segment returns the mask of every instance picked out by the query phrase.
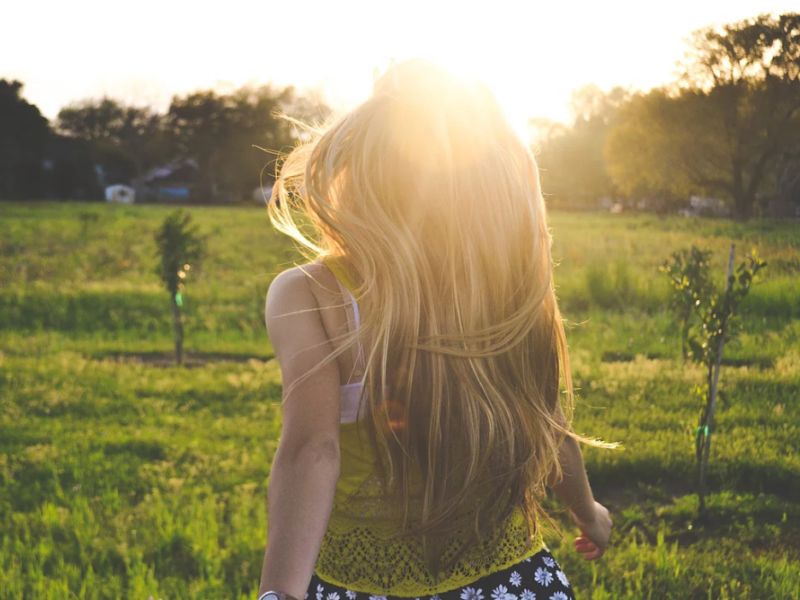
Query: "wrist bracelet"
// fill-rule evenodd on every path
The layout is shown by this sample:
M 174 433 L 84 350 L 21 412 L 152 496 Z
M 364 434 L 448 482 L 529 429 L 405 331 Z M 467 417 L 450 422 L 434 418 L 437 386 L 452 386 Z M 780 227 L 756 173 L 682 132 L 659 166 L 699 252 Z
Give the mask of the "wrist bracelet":
M 269 596 L 274 596 L 282 600 L 300 600 L 287 593 L 275 591 L 276 590 L 267 590 L 258 596 L 257 600 L 263 600 Z

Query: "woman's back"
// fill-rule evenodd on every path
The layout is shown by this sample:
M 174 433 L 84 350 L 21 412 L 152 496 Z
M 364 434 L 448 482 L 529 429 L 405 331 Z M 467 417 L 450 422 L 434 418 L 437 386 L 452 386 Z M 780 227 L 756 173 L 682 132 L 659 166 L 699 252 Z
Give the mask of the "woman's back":
M 373 97 L 290 154 L 281 167 L 268 208 L 273 224 L 311 250 L 306 274 L 316 302 L 303 298 L 303 280 L 287 296 L 300 300 L 302 312 L 319 311 L 319 320 L 296 320 L 313 344 L 303 349 L 284 319 L 289 306 L 275 299 L 272 314 L 291 376 L 285 396 L 326 369 L 306 390 L 314 390 L 321 418 L 310 418 L 330 447 L 337 441 L 341 463 L 330 515 L 315 566 L 320 578 L 348 589 L 402 596 L 429 595 L 488 577 L 542 551 L 543 498 L 548 482 L 561 476 L 559 454 L 563 439 L 589 441 L 570 430 L 572 391 L 566 340 L 552 281 L 551 239 L 533 156 L 516 137 L 488 90 L 459 82 L 423 62 L 412 61 L 377 81 Z M 300 400 L 295 401 L 291 420 L 305 434 Z M 339 396 L 339 418 L 334 431 L 331 393 Z M 336 359 L 339 386 L 334 392 L 331 360 Z M 314 366 L 300 356 L 321 358 Z M 318 235 L 306 237 L 310 223 Z M 562 377 L 568 394 L 560 395 Z
M 382 493 L 379 479 L 374 469 L 374 457 L 365 429 L 370 425 L 363 412 L 366 403 L 362 403 L 362 419 L 353 419 L 359 406 L 361 387 L 358 353 L 349 352 L 339 355 L 339 370 L 343 381 L 340 436 L 341 470 L 329 524 L 316 565 L 316 572 L 327 581 L 354 591 L 383 590 L 384 594 L 413 597 L 432 595 L 456 588 L 532 556 L 543 549 L 541 535 L 529 540 L 521 511 L 515 510 L 496 539 L 488 539 L 481 545 L 475 545 L 436 582 L 426 567 L 418 538 L 399 541 L 391 538 L 401 531 L 401 517 L 398 510 Z M 335 339 L 345 330 L 353 330 L 360 323 L 360 310 L 353 294 L 351 277 L 334 258 L 302 266 L 304 270 L 317 280 L 311 287 L 320 305 L 322 321 L 331 338 Z M 412 480 L 417 487 L 412 497 L 417 515 L 420 510 L 420 472 L 416 470 Z M 453 538 L 446 553 L 455 551 L 461 540 Z M 465 530 L 471 525 L 466 514 L 464 525 Z

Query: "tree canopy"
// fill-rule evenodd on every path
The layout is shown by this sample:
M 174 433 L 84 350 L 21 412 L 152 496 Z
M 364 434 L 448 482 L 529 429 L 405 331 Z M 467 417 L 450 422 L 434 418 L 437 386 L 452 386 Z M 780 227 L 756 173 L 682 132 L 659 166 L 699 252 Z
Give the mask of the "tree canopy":
M 540 123 L 540 127 L 543 131 L 542 148 L 539 158 L 544 188 L 558 199 L 569 197 L 577 203 L 583 205 L 592 204 L 597 198 L 617 196 L 617 189 L 609 174 L 603 152 L 609 130 L 616 121 L 617 111 L 626 102 L 628 91 L 618 86 L 606 94 L 596 86 L 588 85 L 575 91 L 572 96 L 571 107 L 574 119 L 570 128 Z
M 705 28 L 694 33 L 691 51 L 677 83 L 634 96 L 624 108 L 615 128 L 610 132 L 605 154 L 612 180 L 626 194 L 645 194 L 686 195 L 692 192 L 718 196 L 729 201 L 734 216 L 746 218 L 762 212 L 767 198 L 776 194 L 778 166 L 790 162 L 795 170 L 800 166 L 800 14 L 792 13 L 775 17 L 764 15 L 716 28 Z
M 777 16 L 763 15 L 718 27 L 708 27 L 694 32 L 676 80 L 659 88 L 634 93 L 617 87 L 607 92 L 591 85 L 574 92 L 572 104 L 573 121 L 569 127 L 535 123 L 543 133 L 539 160 L 545 193 L 575 205 L 597 205 L 597 199 L 608 197 L 631 201 L 647 199 L 651 206 L 670 208 L 685 204 L 690 195 L 716 197 L 727 203 L 734 217 L 746 218 L 764 213 L 771 198 L 800 204 L 800 13 L 790 13 Z
M 0 198 L 24 198 L 41 193 L 41 185 L 43 169 L 42 158 L 51 132 L 48 122 L 36 106 L 26 101 L 21 94 L 23 83 L 17 80 L 0 79 Z
M 205 89 L 174 96 L 167 111 L 161 114 L 148 107 L 126 105 L 112 98 L 86 99 L 66 106 L 58 113 L 56 131 L 67 138 L 88 144 L 93 162 L 102 165 L 107 174 L 108 183 L 129 182 L 145 174 L 150 168 L 190 157 L 198 162 L 200 176 L 198 191 L 205 199 L 248 199 L 252 190 L 260 185 L 260 174 L 263 169 L 268 181 L 275 170 L 270 168 L 278 152 L 287 150 L 300 136 L 288 121 L 277 117 L 278 112 L 311 122 L 323 121 L 331 111 L 317 94 L 299 95 L 293 86 L 278 88 L 267 84 L 257 87 L 245 86 L 228 93 Z

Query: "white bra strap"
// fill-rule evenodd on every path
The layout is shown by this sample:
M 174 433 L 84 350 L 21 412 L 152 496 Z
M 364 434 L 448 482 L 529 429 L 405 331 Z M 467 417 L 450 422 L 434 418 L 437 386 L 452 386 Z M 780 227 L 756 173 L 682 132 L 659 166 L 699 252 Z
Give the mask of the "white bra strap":
M 357 302 L 354 296 L 350 290 L 340 282 L 337 277 L 337 283 L 344 294 L 346 294 L 350 299 L 353 311 L 354 319 L 354 327 L 356 331 L 360 326 L 360 314 Z M 356 364 L 363 370 L 365 366 L 363 347 L 360 338 L 358 341 L 358 348 L 356 360 Z
M 360 318 L 359 309 L 358 305 L 354 296 L 350 290 L 346 288 L 344 288 L 346 292 L 350 297 L 354 315 L 354 326 L 357 330 L 360 326 Z

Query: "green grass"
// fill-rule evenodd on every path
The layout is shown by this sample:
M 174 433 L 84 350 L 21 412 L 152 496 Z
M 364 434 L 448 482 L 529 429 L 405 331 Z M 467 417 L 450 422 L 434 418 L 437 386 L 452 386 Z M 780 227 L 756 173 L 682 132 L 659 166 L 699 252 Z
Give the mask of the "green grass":
M 254 598 L 257 589 L 265 538 L 265 485 L 280 430 L 280 375 L 263 324 L 263 299 L 270 279 L 298 258 L 290 243 L 272 230 L 262 208 L 191 208 L 192 215 L 209 237 L 209 256 L 202 269 L 191 272 L 186 295 L 187 351 L 218 358 L 187 369 L 136 359 L 137 355 L 171 351 L 169 300 L 155 276 L 153 233 L 168 207 L 38 203 L 0 205 L 0 598 Z M 800 337 L 800 227 L 771 220 L 750 224 L 648 216 L 552 213 L 557 293 L 565 316 L 578 396 L 576 430 L 624 444 L 618 451 L 584 449 L 585 459 L 597 498 L 612 510 L 615 526 L 612 546 L 600 562 L 584 563 L 571 548 L 571 538 L 547 540 L 581 599 L 800 598 Z M 697 499 L 693 491 L 693 432 L 701 409 L 692 391 L 704 378 L 697 366 L 681 364 L 676 326 L 665 310 L 668 288 L 657 267 L 672 251 L 696 242 L 715 250 L 713 266 L 721 281 L 731 240 L 741 256 L 754 245 L 769 264 L 744 303 L 743 333 L 726 347 L 717 429 L 712 444 L 708 522 L 694 523 Z M 573 532 L 559 507 L 550 502 L 571 537 Z

